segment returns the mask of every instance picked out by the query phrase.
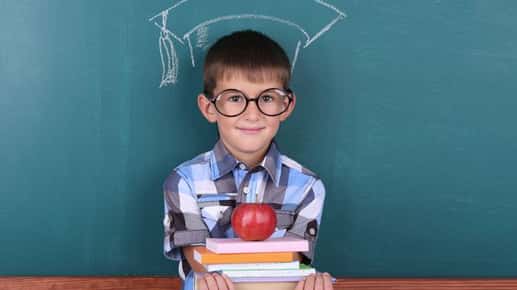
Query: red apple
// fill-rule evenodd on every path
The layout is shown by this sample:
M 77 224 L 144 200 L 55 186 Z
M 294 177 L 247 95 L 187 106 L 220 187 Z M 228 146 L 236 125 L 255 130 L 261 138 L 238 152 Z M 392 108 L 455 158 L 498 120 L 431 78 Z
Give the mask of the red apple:
M 242 203 L 234 209 L 231 218 L 231 223 L 235 233 L 240 238 L 247 241 L 260 241 L 269 238 L 275 229 L 277 221 L 275 212 L 270 205 L 262 203 Z

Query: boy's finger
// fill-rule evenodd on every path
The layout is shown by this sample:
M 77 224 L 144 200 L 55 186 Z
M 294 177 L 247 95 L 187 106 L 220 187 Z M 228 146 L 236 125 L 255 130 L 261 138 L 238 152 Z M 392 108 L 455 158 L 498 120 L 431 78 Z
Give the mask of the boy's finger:
M 219 274 L 215 273 L 213 273 L 212 276 L 214 279 L 217 285 L 217 289 L 222 290 L 228 290 L 228 288 L 225 281 L 224 280 Z
M 304 288 L 305 280 L 303 279 L 299 281 L 295 288 L 295 290 L 303 290 Z
M 313 290 L 314 288 L 315 276 L 313 273 L 305 278 L 304 288 L 302 289 L 307 290 Z
M 207 285 L 205 280 L 203 276 L 200 276 L 196 278 L 196 290 L 208 290 L 208 285 Z
M 229 277 L 226 274 L 222 274 L 223 279 L 225 280 L 226 284 L 227 285 L 229 290 L 235 290 L 234 284 L 233 283 Z
M 206 282 L 208 289 L 218 289 L 217 283 L 210 273 L 206 273 L 203 277 Z
M 323 279 L 322 274 L 318 273 L 317 275 L 316 273 L 315 280 L 314 289 L 317 290 L 324 290 L 323 287 L 324 287 L 323 283 Z
M 332 283 L 332 279 L 329 273 L 325 272 L 323 275 L 323 289 L 326 290 L 332 290 L 333 288 Z

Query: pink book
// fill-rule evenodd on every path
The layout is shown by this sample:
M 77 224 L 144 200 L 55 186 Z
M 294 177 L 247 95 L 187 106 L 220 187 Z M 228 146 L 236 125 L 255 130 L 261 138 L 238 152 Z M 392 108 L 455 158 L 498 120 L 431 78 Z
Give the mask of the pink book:
M 206 248 L 218 254 L 241 253 L 252 253 L 275 252 L 303 252 L 308 251 L 309 244 L 307 240 L 291 237 L 282 237 L 278 238 L 272 238 L 262 241 L 245 241 L 239 238 L 206 238 Z

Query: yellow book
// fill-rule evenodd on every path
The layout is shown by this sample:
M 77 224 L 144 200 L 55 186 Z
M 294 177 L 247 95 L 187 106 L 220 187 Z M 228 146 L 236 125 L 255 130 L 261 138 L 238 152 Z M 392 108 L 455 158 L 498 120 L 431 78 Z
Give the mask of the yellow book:
M 291 262 L 296 260 L 296 252 L 285 252 L 247 253 L 225 254 L 218 254 L 211 251 L 204 247 L 194 250 L 194 258 L 198 263 L 205 264 L 212 264 L 243 263 L 257 263 L 280 262 Z

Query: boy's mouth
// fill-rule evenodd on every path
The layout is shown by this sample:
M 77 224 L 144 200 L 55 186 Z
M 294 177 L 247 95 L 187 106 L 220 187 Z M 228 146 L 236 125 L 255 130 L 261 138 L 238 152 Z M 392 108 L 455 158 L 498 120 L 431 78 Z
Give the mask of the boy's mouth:
M 255 134 L 259 132 L 263 129 L 264 129 L 264 127 L 252 128 L 245 128 L 237 127 L 237 129 L 246 134 Z

